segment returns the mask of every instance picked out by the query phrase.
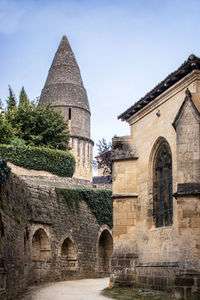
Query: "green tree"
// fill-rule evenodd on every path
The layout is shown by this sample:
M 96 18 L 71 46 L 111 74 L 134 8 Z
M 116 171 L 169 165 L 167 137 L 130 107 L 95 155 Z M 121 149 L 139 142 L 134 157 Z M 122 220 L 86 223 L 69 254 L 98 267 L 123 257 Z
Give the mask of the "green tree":
M 17 103 L 15 96 L 12 90 L 10 84 L 9 86 L 9 95 L 6 101 L 7 103 L 7 108 L 8 112 L 10 110 L 16 109 Z
M 63 150 L 67 150 L 67 145 L 69 140 L 68 127 L 60 113 L 53 110 L 50 105 L 42 106 L 31 103 L 29 106 L 24 107 L 18 107 L 18 108 L 14 122 L 13 122 L 17 132 L 18 137 L 24 139 L 28 145 L 37 146 L 35 147 L 44 146 L 50 148 Z
M 103 171 L 103 175 L 111 175 L 112 173 L 112 167 L 111 152 L 111 148 L 112 144 L 110 142 L 108 143 L 105 138 L 102 138 L 102 140 L 99 140 L 97 144 L 96 143 L 98 151 L 98 155 L 96 158 L 96 162 L 93 163 L 95 167 L 97 164 L 98 169 L 102 169 Z
M 15 114 L 17 107 L 17 102 L 14 94 L 12 90 L 10 84 L 9 86 L 9 95 L 6 101 L 7 103 L 7 109 L 5 115 L 6 119 L 10 124 L 12 121 L 13 115 Z
M 68 149 L 67 144 L 68 146 L 69 137 L 67 123 L 65 123 L 63 118 L 60 113 L 53 110 L 49 105 L 45 106 L 36 105 L 30 102 L 27 106 L 19 106 L 13 116 L 11 123 L 13 128 L 15 128 L 16 136 L 21 139 L 25 140 L 27 145 L 36 146 L 43 146 L 56 149 L 64 150 Z
M 3 113 L 0 113 L 0 144 L 10 144 L 12 139 L 14 138 L 14 131 L 11 125 L 4 116 Z
M 0 112 L 4 111 L 3 110 L 3 103 L 0 97 Z
M 18 108 L 22 107 L 23 106 L 28 106 L 29 104 L 29 100 L 25 91 L 24 87 L 22 86 L 19 97 L 19 103 Z
M 26 143 L 26 145 L 47 147 L 54 149 L 67 150 L 68 148 L 69 137 L 68 126 L 59 112 L 52 109 L 50 105 L 40 106 L 37 101 L 33 102 L 29 101 L 26 93 L 23 86 L 20 92 L 18 108 L 16 105 L 16 101 L 13 92 L 9 86 L 9 101 L 7 101 L 7 109 L 5 115 L 5 120 L 14 128 L 15 138 L 23 139 Z M 13 142 L 15 143 L 19 143 L 19 139 Z M 10 104 L 13 103 L 13 106 Z
M 28 140 L 30 141 L 29 143 L 33 142 L 35 146 L 44 146 L 57 149 L 64 150 L 68 150 L 69 135 L 67 122 L 65 122 L 63 117 L 60 112 L 52 109 L 49 104 L 44 106 L 37 105 L 33 111 L 32 120 L 32 127 L 29 136 Z M 23 136 L 23 139 L 27 140 L 25 139 Z

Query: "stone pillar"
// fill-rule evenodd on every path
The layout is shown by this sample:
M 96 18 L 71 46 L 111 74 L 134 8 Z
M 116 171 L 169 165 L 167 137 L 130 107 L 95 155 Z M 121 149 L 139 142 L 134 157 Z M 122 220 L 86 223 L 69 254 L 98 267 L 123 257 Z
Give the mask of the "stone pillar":
M 132 145 L 132 137 L 130 136 L 120 138 L 114 138 L 112 142 L 112 149 L 111 158 L 113 162 L 113 211 L 114 219 L 113 225 L 114 247 L 113 255 L 111 261 L 111 269 L 110 286 L 127 286 L 134 285 L 136 281 L 136 263 L 138 259 L 134 242 L 130 240 L 128 230 L 136 225 L 137 205 L 137 173 L 136 162 L 138 157 L 134 145 Z
M 174 286 L 176 299 L 193 299 L 199 299 L 200 291 L 200 275 L 199 271 L 200 267 L 200 215 L 200 114 L 192 100 L 192 96 L 189 90 L 187 88 L 185 99 L 175 119 L 173 124 L 176 131 L 177 159 L 177 191 L 174 195 L 177 202 L 177 228 L 179 236 L 179 259 L 181 268 L 177 271 Z

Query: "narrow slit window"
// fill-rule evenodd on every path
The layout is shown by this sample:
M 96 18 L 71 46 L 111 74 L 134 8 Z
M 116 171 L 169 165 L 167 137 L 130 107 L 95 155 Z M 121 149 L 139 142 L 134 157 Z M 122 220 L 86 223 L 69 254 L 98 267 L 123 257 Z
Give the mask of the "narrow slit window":
M 71 108 L 69 108 L 68 117 L 69 120 L 71 120 Z

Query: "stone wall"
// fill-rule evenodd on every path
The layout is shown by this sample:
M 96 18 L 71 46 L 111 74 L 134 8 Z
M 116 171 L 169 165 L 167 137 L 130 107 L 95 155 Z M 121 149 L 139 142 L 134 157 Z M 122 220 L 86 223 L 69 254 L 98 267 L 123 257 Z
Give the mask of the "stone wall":
M 71 152 L 75 158 L 76 162 L 75 172 L 74 173 L 73 177 L 92 181 L 93 167 L 93 145 L 94 145 L 93 141 L 87 138 L 82 137 L 78 136 L 71 136 L 70 140 Z
M 2 220 L 2 227 L 0 240 L 0 244 L 2 251 L 2 266 L 0 266 L 0 293 L 7 293 L 7 299 L 16 299 L 16 296 L 27 284 L 35 282 L 62 280 L 76 278 L 97 277 L 106 275 L 109 267 L 108 258 L 112 254 L 106 250 L 112 248 L 112 233 L 107 225 L 99 226 L 95 217 L 91 212 L 85 202 L 81 200 L 79 209 L 71 210 L 62 198 L 58 199 L 55 190 L 56 185 L 62 187 L 69 187 L 70 183 L 64 182 L 64 178 L 50 181 L 50 185 L 46 184 L 50 179 L 40 176 L 37 180 L 37 176 L 23 176 L 21 177 L 11 173 L 9 179 L 1 190 L 0 194 L 1 204 L 0 212 Z M 102 263 L 99 265 L 99 241 L 102 240 L 101 235 L 109 237 L 103 245 L 107 254 L 102 258 L 108 269 L 102 269 Z M 71 186 L 84 187 L 85 181 L 71 179 Z
M 93 186 L 101 189 L 107 189 L 112 190 L 112 175 L 105 175 L 107 176 L 103 175 L 105 176 L 93 176 Z
M 146 106 L 128 119 L 131 129 L 131 135 L 120 139 L 117 143 L 113 156 L 114 164 L 113 172 L 114 248 L 112 262 L 111 283 L 115 285 L 135 284 L 158 289 L 171 289 L 177 287 L 177 295 L 183 293 L 186 300 L 190 293 L 200 293 L 198 277 L 200 273 L 199 239 L 200 235 L 200 225 L 199 221 L 200 209 L 200 173 L 199 138 L 200 134 L 199 127 L 199 112 L 196 105 L 200 98 L 199 84 L 200 80 L 200 71 L 193 71 Z M 172 181 L 173 203 L 173 222 L 168 226 L 156 227 L 154 211 L 153 175 L 155 154 L 162 142 L 168 143 L 172 156 Z M 132 158 L 130 154 L 126 146 L 128 142 L 133 152 Z M 184 280 L 178 281 L 179 276 Z M 179 275 L 184 271 L 186 275 Z M 191 90 L 190 96 L 187 89 Z M 190 270 L 194 271 L 194 275 Z

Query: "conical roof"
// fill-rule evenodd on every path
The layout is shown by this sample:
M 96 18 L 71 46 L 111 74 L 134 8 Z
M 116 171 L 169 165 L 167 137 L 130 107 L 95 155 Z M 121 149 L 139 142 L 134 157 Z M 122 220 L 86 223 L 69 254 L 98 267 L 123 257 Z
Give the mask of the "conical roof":
M 51 107 L 56 107 L 65 106 L 82 108 L 88 111 L 90 111 L 87 95 L 85 88 L 84 88 L 79 68 L 72 50 L 68 40 L 66 36 L 63 36 L 50 68 L 45 85 L 41 93 L 40 103 L 45 104 L 51 102 Z

